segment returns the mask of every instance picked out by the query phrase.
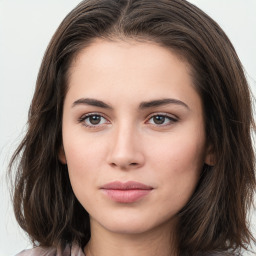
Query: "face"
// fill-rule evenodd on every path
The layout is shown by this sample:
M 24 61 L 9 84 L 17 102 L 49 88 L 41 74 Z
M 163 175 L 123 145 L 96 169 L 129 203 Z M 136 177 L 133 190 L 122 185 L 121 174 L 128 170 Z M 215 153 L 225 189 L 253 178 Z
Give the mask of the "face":
M 64 102 L 63 121 L 63 145 L 64 151 L 59 152 L 59 157 L 62 162 L 67 164 L 72 187 L 77 198 L 90 215 L 92 225 L 97 225 L 109 231 L 123 233 L 138 233 L 151 230 L 166 223 L 172 223 L 176 219 L 176 215 L 189 200 L 197 184 L 203 165 L 209 158 L 206 145 L 202 104 L 201 100 L 193 85 L 189 65 L 167 49 L 152 43 L 141 43 L 133 41 L 125 42 L 117 41 L 113 42 L 97 39 L 93 44 L 83 50 L 73 62 L 70 68 L 69 88 Z

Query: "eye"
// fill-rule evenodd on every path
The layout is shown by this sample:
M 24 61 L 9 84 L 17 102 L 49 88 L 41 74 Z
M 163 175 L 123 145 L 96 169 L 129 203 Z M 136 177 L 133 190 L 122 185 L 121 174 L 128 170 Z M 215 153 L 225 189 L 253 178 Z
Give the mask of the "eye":
M 97 127 L 102 125 L 110 123 L 109 122 L 109 121 L 101 115 L 99 114 L 94 113 L 90 113 L 83 116 L 79 119 L 79 122 L 83 124 L 85 126 L 91 128 Z
M 164 126 L 169 125 L 178 121 L 177 118 L 175 118 L 166 114 L 154 114 L 156 115 L 152 115 L 148 120 L 148 124 L 149 123 L 156 126 Z

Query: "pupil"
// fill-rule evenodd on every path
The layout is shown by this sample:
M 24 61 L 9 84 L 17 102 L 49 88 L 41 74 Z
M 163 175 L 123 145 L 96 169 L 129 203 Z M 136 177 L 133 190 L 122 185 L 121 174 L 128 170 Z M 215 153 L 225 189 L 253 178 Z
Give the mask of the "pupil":
M 94 115 L 95 116 L 90 116 L 89 119 L 91 124 L 96 125 L 100 123 L 100 116 Z
M 153 118 L 155 123 L 158 124 L 163 124 L 165 120 L 165 117 L 163 116 L 156 116 Z

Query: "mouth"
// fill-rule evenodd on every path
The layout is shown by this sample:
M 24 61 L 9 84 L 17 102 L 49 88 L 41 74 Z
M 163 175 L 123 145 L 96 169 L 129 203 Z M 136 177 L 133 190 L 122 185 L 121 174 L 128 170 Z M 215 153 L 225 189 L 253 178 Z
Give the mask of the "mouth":
M 110 198 L 112 200 L 119 203 L 132 203 L 140 200 L 148 195 L 153 189 L 153 187 L 137 182 L 133 181 L 129 181 L 124 183 L 117 181 L 116 181 L 104 185 L 100 188 L 104 194 Z

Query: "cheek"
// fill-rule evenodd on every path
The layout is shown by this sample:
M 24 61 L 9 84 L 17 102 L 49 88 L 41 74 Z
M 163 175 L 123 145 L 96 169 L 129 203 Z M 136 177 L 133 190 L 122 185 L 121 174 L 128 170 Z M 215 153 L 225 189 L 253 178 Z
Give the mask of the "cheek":
M 155 160 L 152 164 L 155 171 L 159 181 L 159 186 L 163 188 L 162 193 L 166 195 L 167 194 L 171 195 L 167 197 L 161 197 L 164 199 L 164 203 L 169 203 L 171 197 L 175 199 L 172 203 L 178 204 L 177 208 L 181 207 L 185 204 L 192 194 L 197 184 L 204 162 L 204 147 L 203 140 L 198 137 L 198 139 L 193 138 L 192 137 L 186 138 L 186 136 L 180 136 L 172 139 L 161 144 L 161 147 L 156 148 L 150 158 Z
M 203 141 L 199 136 L 194 138 L 190 136 L 186 137 L 187 136 L 176 136 L 176 137 L 163 141 L 163 143 L 155 144 L 154 149 L 150 151 L 151 156 L 147 157 L 150 159 L 154 159 L 155 166 L 162 166 L 161 170 L 162 169 L 166 169 L 178 174 L 185 174 L 189 172 L 194 172 L 199 169 L 203 166 L 204 160 L 205 151 Z
M 75 130 L 69 129 L 72 132 L 64 131 L 65 136 L 63 139 L 64 148 L 68 166 L 78 172 L 84 170 L 91 169 L 91 165 L 97 165 L 103 157 L 104 153 L 104 148 L 102 141 L 98 138 L 93 136 L 87 135 L 83 132 L 81 128 Z
M 88 205 L 89 199 L 94 197 L 93 192 L 96 186 L 101 183 L 101 180 L 104 175 L 104 171 L 102 174 L 102 170 L 106 170 L 106 166 L 104 164 L 106 161 L 106 157 L 109 147 L 110 143 L 108 138 L 103 135 L 99 135 L 95 136 L 91 134 L 87 134 L 80 128 L 76 130 L 64 130 L 63 135 L 64 133 L 63 141 L 65 153 L 66 157 L 70 181 L 74 192 L 79 201 L 85 206 L 84 201 Z
M 88 185 L 95 183 L 95 180 L 99 164 L 100 164 L 100 158 L 101 154 L 99 146 L 98 146 L 94 142 L 93 147 L 89 139 L 82 138 L 82 136 L 78 136 L 72 135 L 64 138 L 64 146 L 67 163 L 70 180 L 72 186 L 76 195 L 87 189 Z

